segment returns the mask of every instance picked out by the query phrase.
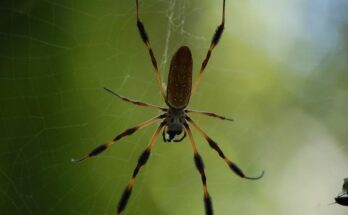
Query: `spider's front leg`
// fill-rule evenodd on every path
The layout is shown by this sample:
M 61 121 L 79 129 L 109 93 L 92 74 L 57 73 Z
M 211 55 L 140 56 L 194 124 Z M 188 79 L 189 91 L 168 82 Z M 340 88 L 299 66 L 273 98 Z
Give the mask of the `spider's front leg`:
M 204 169 L 204 164 L 202 159 L 198 152 L 197 147 L 193 138 L 192 132 L 191 131 L 189 125 L 185 122 L 184 127 L 185 125 L 185 133 L 187 133 L 189 137 L 192 147 L 194 155 L 194 160 L 196 167 L 199 172 L 200 173 L 203 186 L 203 190 L 205 209 L 206 215 L 213 215 L 213 207 L 211 198 L 209 194 L 207 185 L 207 181 Z
M 245 175 L 243 171 L 239 168 L 237 164 L 228 159 L 215 141 L 210 138 L 192 119 L 188 116 L 186 116 L 186 120 L 194 127 L 198 130 L 198 131 L 206 140 L 211 148 L 215 150 L 219 155 L 227 164 L 234 173 L 242 178 L 247 179 L 253 180 L 257 180 L 263 177 L 264 173 L 264 170 L 259 176 L 255 177 L 250 177 Z
M 128 184 L 123 193 L 119 201 L 117 209 L 117 215 L 120 215 L 123 210 L 125 209 L 129 199 L 137 176 L 140 170 L 147 162 L 150 156 L 152 148 L 156 140 L 158 135 L 163 127 L 165 123 L 166 122 L 162 122 L 152 137 L 148 145 L 141 155 L 139 156 L 136 168 L 134 170 L 131 178 L 128 183 Z

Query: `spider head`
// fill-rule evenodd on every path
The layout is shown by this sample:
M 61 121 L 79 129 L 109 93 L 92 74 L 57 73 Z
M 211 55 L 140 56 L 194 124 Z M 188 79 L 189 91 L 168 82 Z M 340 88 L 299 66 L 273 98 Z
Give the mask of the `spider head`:
M 171 142 L 173 139 L 173 142 L 180 142 L 185 138 L 186 134 L 185 132 L 184 135 L 180 138 L 178 139 L 174 138 L 178 135 L 181 135 L 183 132 L 183 126 L 182 124 L 178 122 L 177 123 L 173 122 L 175 123 L 171 123 L 168 125 L 168 129 L 163 131 L 163 138 L 164 142 Z
M 167 133 L 169 137 L 169 142 L 173 139 L 174 139 L 176 135 L 180 135 L 181 134 L 183 129 L 182 130 L 182 125 L 179 123 L 175 123 L 171 124 L 168 128 Z
M 184 134 L 180 137 L 176 138 L 177 135 L 181 135 L 183 133 L 185 120 L 185 114 L 183 110 L 181 109 L 177 109 L 169 108 L 166 119 L 166 129 L 163 130 L 163 141 L 166 142 L 172 142 L 170 141 L 176 142 L 180 142 L 186 137 L 186 133 L 184 131 Z

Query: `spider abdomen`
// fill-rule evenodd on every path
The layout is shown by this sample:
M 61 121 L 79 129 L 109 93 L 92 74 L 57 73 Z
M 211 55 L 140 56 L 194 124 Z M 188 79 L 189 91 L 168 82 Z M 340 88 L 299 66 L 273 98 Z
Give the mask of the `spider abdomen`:
M 181 46 L 177 51 L 172 58 L 168 78 L 167 87 L 166 102 L 169 107 L 176 109 L 181 109 L 185 108 L 188 104 L 190 99 L 192 84 L 192 57 L 190 49 L 186 46 Z

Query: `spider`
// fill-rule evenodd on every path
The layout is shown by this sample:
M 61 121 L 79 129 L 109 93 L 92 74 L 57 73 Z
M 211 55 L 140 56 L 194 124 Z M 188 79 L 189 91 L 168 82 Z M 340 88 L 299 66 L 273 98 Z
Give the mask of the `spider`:
M 213 215 L 213 210 L 212 201 L 208 191 L 207 183 L 203 161 L 197 149 L 190 127 L 191 124 L 205 139 L 211 148 L 215 150 L 218 154 L 227 164 L 233 172 L 242 178 L 255 180 L 263 177 L 264 171 L 257 177 L 248 177 L 243 172 L 236 164 L 227 158 L 216 142 L 207 135 L 205 131 L 198 126 L 191 118 L 188 114 L 199 114 L 223 120 L 233 121 L 232 119 L 209 112 L 186 109 L 189 103 L 190 97 L 196 89 L 201 80 L 204 71 L 207 65 L 213 50 L 218 43 L 224 30 L 225 16 L 225 0 L 223 0 L 222 15 L 222 19 L 221 23 L 216 30 L 205 58 L 201 66 L 198 76 L 192 86 L 192 57 L 190 49 L 186 46 L 181 46 L 172 57 L 169 72 L 166 93 L 161 83 L 161 77 L 155 56 L 143 23 L 140 18 L 139 13 L 139 2 L 136 0 L 136 11 L 137 27 L 142 40 L 146 47 L 151 59 L 160 89 L 160 93 L 168 107 L 162 107 L 146 103 L 122 96 L 106 88 L 103 88 L 124 101 L 140 106 L 162 110 L 162 114 L 126 130 L 117 135 L 116 137 L 105 144 L 100 145 L 80 159 L 74 159 L 71 161 L 77 163 L 100 154 L 122 138 L 131 135 L 137 131 L 161 120 L 161 122 L 151 139 L 149 143 L 138 159 L 134 172 L 119 201 L 117 209 L 117 215 L 124 211 L 131 194 L 135 180 L 141 168 L 145 165 L 149 158 L 151 151 L 158 136 L 163 128 L 162 136 L 164 142 L 181 142 L 187 135 L 192 146 L 195 165 L 201 176 L 203 187 L 204 202 L 206 215 Z

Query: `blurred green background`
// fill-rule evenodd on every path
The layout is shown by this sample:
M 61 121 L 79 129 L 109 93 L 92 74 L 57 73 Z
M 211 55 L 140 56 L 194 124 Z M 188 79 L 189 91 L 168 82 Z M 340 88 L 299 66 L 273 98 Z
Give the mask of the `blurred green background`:
M 145 147 L 155 129 L 154 125 L 124 139 L 100 156 L 77 165 L 70 163 L 71 158 L 80 156 L 122 131 L 159 113 L 153 110 L 134 106 L 121 101 L 104 91 L 102 87 L 108 87 L 123 95 L 155 104 L 163 105 L 149 57 L 135 26 L 135 2 L 123 0 L 80 1 L 32 0 L 5 0 L 0 3 L 0 214 L 46 215 L 115 214 L 117 202 L 133 171 L 138 156 Z M 226 28 L 220 43 L 214 51 L 198 90 L 191 100 L 190 108 L 211 111 L 235 118 L 233 123 L 197 116 L 192 116 L 221 147 L 228 157 L 237 162 L 246 174 L 254 176 L 265 170 L 266 176 L 261 181 L 245 181 L 235 176 L 198 133 L 194 133 L 199 150 L 205 162 L 209 188 L 217 215 L 234 214 L 310 215 L 347 214 L 347 208 L 337 205 L 327 206 L 340 191 L 344 177 L 348 177 L 348 133 L 347 126 L 348 104 L 348 2 L 344 0 L 266 0 L 226 1 Z M 165 144 L 158 140 L 150 160 L 139 176 L 125 214 L 134 215 L 155 215 L 204 214 L 200 176 L 194 166 L 191 147 L 187 139 L 179 144 Z M 171 57 L 180 45 L 189 45 L 193 53 L 195 75 L 204 57 L 214 31 L 220 21 L 222 1 L 174 0 L 143 0 L 141 4 L 141 15 L 148 32 L 165 82 Z

